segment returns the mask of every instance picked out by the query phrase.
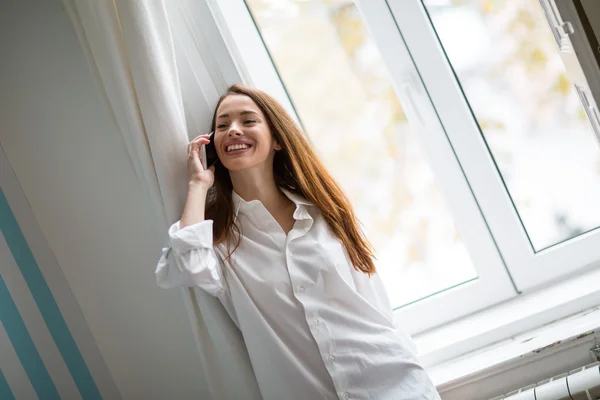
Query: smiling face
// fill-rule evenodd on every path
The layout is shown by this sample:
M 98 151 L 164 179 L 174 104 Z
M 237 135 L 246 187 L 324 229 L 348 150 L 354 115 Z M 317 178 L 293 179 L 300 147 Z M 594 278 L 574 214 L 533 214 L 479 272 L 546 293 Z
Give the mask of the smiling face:
M 250 97 L 236 94 L 226 97 L 219 106 L 216 113 L 215 132 L 215 145 L 218 156 L 222 164 L 230 171 L 237 171 L 251 168 L 262 165 L 272 166 L 275 151 L 282 149 L 273 138 L 266 119 L 263 113 Z

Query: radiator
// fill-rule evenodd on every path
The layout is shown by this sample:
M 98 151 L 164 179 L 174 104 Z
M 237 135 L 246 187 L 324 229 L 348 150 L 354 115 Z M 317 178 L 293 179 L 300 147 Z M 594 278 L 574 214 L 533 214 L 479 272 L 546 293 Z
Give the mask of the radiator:
M 514 391 L 502 396 L 496 397 L 490 400 L 596 400 L 600 399 L 600 361 L 589 365 L 535 384 Z

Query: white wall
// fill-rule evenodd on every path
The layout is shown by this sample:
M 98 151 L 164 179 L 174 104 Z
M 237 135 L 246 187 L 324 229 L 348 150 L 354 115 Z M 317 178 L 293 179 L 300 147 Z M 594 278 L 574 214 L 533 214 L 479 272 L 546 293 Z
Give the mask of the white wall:
M 202 398 L 206 386 L 179 290 L 165 291 L 156 287 L 153 272 L 162 244 L 150 205 L 136 179 L 123 146 L 91 75 L 67 14 L 60 1 L 7 0 L 3 2 L 0 20 L 0 142 L 12 166 L 45 237 L 79 305 L 100 351 L 124 399 L 179 399 Z

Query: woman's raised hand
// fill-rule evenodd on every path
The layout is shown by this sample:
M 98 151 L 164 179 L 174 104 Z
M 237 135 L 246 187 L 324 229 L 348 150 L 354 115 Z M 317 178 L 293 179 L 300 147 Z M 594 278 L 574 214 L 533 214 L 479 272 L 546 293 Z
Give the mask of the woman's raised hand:
M 190 183 L 196 184 L 200 184 L 206 187 L 206 191 L 214 184 L 214 166 L 212 166 L 207 170 L 204 169 L 201 157 L 201 146 L 210 143 L 210 136 L 206 134 L 207 135 L 200 135 L 193 139 L 188 145 L 188 162 L 187 162 L 190 180 Z

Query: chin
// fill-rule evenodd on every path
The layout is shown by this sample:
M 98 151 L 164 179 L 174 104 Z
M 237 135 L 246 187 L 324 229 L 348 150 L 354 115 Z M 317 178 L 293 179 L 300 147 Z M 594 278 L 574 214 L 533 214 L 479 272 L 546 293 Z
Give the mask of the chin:
M 236 159 L 234 160 L 229 160 L 225 163 L 222 164 L 230 171 L 238 171 L 248 169 L 258 164 L 259 163 L 253 160 Z

